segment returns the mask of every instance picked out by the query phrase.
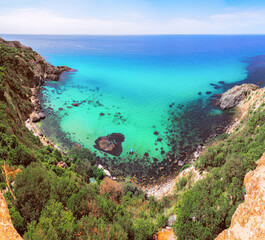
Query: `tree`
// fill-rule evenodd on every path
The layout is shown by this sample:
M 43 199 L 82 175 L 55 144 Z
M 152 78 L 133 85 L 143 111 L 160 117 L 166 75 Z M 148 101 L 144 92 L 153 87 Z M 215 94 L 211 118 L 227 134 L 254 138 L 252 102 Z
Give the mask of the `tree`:
M 122 197 L 123 193 L 123 188 L 122 184 L 112 180 L 108 178 L 105 178 L 102 182 L 100 186 L 100 193 L 101 195 L 105 195 L 105 194 L 109 196 L 112 201 L 117 201 L 115 202 L 119 203 Z
M 127 234 L 121 226 L 117 223 L 109 224 L 111 223 L 106 222 L 102 219 L 101 218 L 97 218 L 91 215 L 82 218 L 78 223 L 77 231 L 78 239 L 105 240 L 124 240 L 128 239 Z
M 16 205 L 21 214 L 28 223 L 34 220 L 38 220 L 41 213 L 42 209 L 50 198 L 51 190 L 51 186 L 50 182 L 49 177 L 46 170 L 40 165 L 36 164 L 32 164 L 24 170 L 17 174 L 14 189 L 16 190 L 14 191 L 16 198 Z
M 134 232 L 135 238 L 133 239 L 138 240 L 149 240 L 153 239 L 152 237 L 155 232 L 155 226 L 150 219 L 146 219 L 146 220 L 142 218 L 138 218 L 140 219 L 137 219 L 133 228 L 134 228 Z
M 78 192 L 78 188 L 77 183 L 72 179 L 72 175 L 70 172 L 67 176 L 66 174 L 61 177 L 59 177 L 55 176 L 52 187 L 53 196 L 56 200 L 61 202 L 66 206 L 67 201 L 70 197 L 73 194 Z
M 80 161 L 84 161 L 86 159 L 92 164 L 90 165 L 94 165 L 95 163 L 95 159 L 92 153 L 89 149 L 85 148 L 83 148 L 73 147 L 69 152 L 69 156 L 73 159 L 74 163 L 78 161 L 78 160 Z
M 34 221 L 29 224 L 28 231 L 24 236 L 24 240 L 59 240 L 57 239 L 67 240 L 74 239 L 75 219 L 71 211 L 65 211 L 61 202 L 57 202 L 54 200 L 50 200 L 42 211 L 40 219 L 38 224 Z

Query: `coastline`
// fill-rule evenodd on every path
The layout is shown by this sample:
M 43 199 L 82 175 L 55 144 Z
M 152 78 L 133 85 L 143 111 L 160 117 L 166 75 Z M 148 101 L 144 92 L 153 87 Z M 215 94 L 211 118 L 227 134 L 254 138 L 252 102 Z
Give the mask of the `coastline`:
M 191 173 L 195 174 L 194 183 L 199 180 L 203 179 L 205 172 L 201 175 L 198 170 L 195 169 L 194 164 L 199 157 L 203 152 L 208 141 L 215 138 L 217 136 L 213 136 L 206 141 L 199 150 L 193 153 L 190 157 L 192 160 L 186 163 L 191 165 L 186 169 L 179 173 L 176 177 L 172 177 L 164 183 L 156 184 L 146 187 L 141 187 L 141 189 L 145 191 L 149 197 L 154 195 L 158 199 L 162 199 L 163 197 L 173 195 L 176 183 L 183 177 Z M 262 101 L 257 102 L 256 103 L 257 99 L 262 99 L 261 96 L 265 94 L 265 89 L 260 88 L 255 91 L 251 92 L 249 96 L 247 96 L 245 100 L 240 102 L 235 108 L 236 112 L 234 118 L 228 126 L 224 128 L 226 134 L 231 134 L 236 131 L 237 126 L 246 118 L 249 110 L 250 106 L 253 106 L 256 101 L 255 108 L 256 110 L 262 103 Z M 252 94 L 253 92 L 253 97 L 249 98 Z
M 39 91 L 39 87 L 35 87 L 37 88 L 31 88 L 32 95 L 30 98 L 32 105 L 33 103 L 34 109 L 29 115 L 29 117 L 25 122 L 26 127 L 36 136 L 39 137 L 40 140 L 44 146 L 50 146 L 58 149 L 61 150 L 58 146 L 54 144 L 52 140 L 45 137 L 36 124 L 36 123 L 37 122 L 32 120 L 36 117 L 36 108 L 37 110 L 40 106 L 39 100 L 37 96 L 37 92 Z M 41 119 L 37 120 L 40 121 Z
M 191 166 L 181 172 L 174 172 L 173 176 L 169 176 L 166 181 L 161 182 L 153 184 L 147 184 L 139 185 L 137 182 L 131 181 L 135 184 L 145 192 L 149 196 L 154 196 L 158 199 L 162 199 L 165 196 L 169 196 L 173 194 L 176 183 L 181 176 L 185 176 L 187 173 L 192 172 L 196 175 L 196 181 L 203 178 L 195 168 L 194 168 L 193 164 L 198 158 L 203 151 L 205 145 L 210 140 L 217 136 L 213 135 L 208 138 L 203 145 L 199 145 L 196 151 L 190 154 L 183 163 L 187 164 L 191 164 Z M 32 131 L 34 135 L 38 137 L 44 146 L 50 146 L 59 149 L 60 151 L 64 151 L 60 147 L 54 144 L 53 140 L 46 137 L 41 131 L 38 127 L 36 123 L 32 121 L 34 114 L 34 109 L 30 114 L 28 119 L 25 122 L 26 127 L 31 131 Z M 224 128 L 224 132 L 226 133 L 236 126 L 240 123 L 241 118 L 237 117 L 232 120 L 233 121 L 229 125 Z M 39 100 L 36 94 L 34 96 L 34 92 L 41 91 L 40 88 L 31 88 L 34 97 L 31 97 L 30 99 L 33 105 L 36 104 L 36 97 L 38 100 L 39 105 Z M 102 168 L 108 178 L 115 180 L 117 178 L 112 176 L 109 170 L 108 170 L 100 164 L 97 164 L 98 168 Z

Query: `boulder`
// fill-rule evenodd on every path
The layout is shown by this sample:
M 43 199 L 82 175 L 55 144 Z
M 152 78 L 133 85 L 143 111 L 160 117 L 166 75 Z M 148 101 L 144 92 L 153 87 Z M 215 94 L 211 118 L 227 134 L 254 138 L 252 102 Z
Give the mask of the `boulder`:
M 95 143 L 94 147 L 99 150 L 110 154 L 116 156 L 120 156 L 120 155 L 122 152 L 122 142 L 123 142 L 125 138 L 123 134 L 119 133 L 113 133 L 111 134 L 103 137 L 99 137 L 95 142 Z
M 248 95 L 250 92 L 259 88 L 257 85 L 253 84 L 244 84 L 239 86 L 237 85 L 235 86 L 231 89 L 222 94 L 220 99 L 219 101 L 219 105 L 222 110 L 223 108 L 223 110 L 232 108 L 238 105 L 242 100 L 246 99 Z
M 34 111 L 33 113 L 32 111 L 31 117 L 31 121 L 34 122 L 39 122 L 40 120 L 45 118 L 45 114 L 42 112 L 38 112 Z

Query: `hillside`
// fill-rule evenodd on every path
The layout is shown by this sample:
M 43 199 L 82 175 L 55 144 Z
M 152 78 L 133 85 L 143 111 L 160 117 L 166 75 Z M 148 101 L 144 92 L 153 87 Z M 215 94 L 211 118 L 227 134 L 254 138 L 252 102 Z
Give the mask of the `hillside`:
M 226 230 L 221 233 L 215 240 L 240 240 L 261 239 L 265 239 L 264 213 L 265 207 L 265 153 L 262 157 L 257 163 L 257 168 L 253 171 L 248 172 L 244 179 L 244 183 L 246 190 L 245 201 L 239 205 L 231 220 L 231 226 Z
M 265 89 L 249 84 L 236 86 L 222 95 L 219 104 L 224 109 L 237 106 L 239 111 L 235 122 L 226 133 L 212 139 L 207 143 L 198 159 L 191 167 L 183 166 L 182 173 L 178 176 L 171 196 L 163 196 L 159 201 L 153 197 L 149 197 L 130 182 L 118 182 L 106 177 L 104 171 L 96 167 L 95 158 L 89 149 L 73 146 L 69 152 L 64 153 L 50 146 L 45 146 L 25 127 L 25 121 L 30 117 L 33 122 L 44 117 L 41 106 L 38 102 L 37 93 L 46 80 L 57 81 L 62 73 L 71 69 L 65 66 L 57 67 L 51 65 L 32 49 L 17 42 L 7 42 L 0 38 L 0 190 L 4 193 L 1 197 L 1 205 L 14 238 L 19 234 L 25 239 L 135 239 L 139 240 L 150 239 L 165 226 L 170 215 L 177 214 L 177 218 L 173 226 L 174 232 L 180 240 L 189 239 L 213 239 L 232 224 L 231 228 L 220 235 L 220 239 L 225 239 L 239 229 L 246 231 L 257 228 L 260 222 L 258 214 L 249 210 L 255 203 L 253 196 L 263 188 L 255 183 L 261 176 L 263 168 L 263 159 L 258 162 L 259 166 L 255 171 L 257 161 L 261 158 L 265 148 L 265 101 Z M 246 223 L 243 230 L 238 228 L 239 222 L 238 215 L 252 222 Z M 16 232 L 9 221 L 7 206 Z M 89 178 L 94 178 L 97 183 L 90 183 Z M 7 174 L 6 169 L 16 174 Z M 0 223 L 0 230 L 6 223 Z M 254 221 L 252 215 L 258 218 Z M 172 229 L 167 231 L 172 235 Z M 245 194 L 246 204 L 243 203 Z
M 204 174 L 204 178 L 194 184 L 190 184 L 189 178 L 182 178 L 177 184 L 179 187 L 179 192 L 178 201 L 175 210 L 177 214 L 177 219 L 174 225 L 174 231 L 179 239 L 214 239 L 223 230 L 230 226 L 232 216 L 237 208 L 244 200 L 244 194 L 250 189 L 246 184 L 244 187 L 244 179 L 245 175 L 256 168 L 256 164 L 264 152 L 265 148 L 265 121 L 264 106 L 265 88 L 260 89 L 254 85 L 242 85 L 236 86 L 222 95 L 220 105 L 233 107 L 237 106 L 240 113 L 235 122 L 230 128 L 227 133 L 213 139 L 206 145 L 204 150 L 194 165 L 200 172 Z M 243 215 L 252 209 L 255 205 L 251 206 L 249 202 L 238 209 L 248 206 L 245 211 L 239 210 L 235 213 L 241 212 L 240 218 L 248 221 L 250 217 Z M 251 227 L 259 229 L 258 221 Z M 221 101 L 234 102 L 231 106 Z M 225 236 L 227 236 L 234 230 L 229 230 Z M 235 96 L 241 100 L 235 102 Z M 246 239 L 244 238 L 230 238 L 233 239 Z M 249 179 L 249 174 L 245 177 Z M 231 239 L 226 237 L 221 239 Z M 255 175 L 255 171 L 251 175 Z M 251 180 L 252 185 L 254 180 Z M 245 229 L 246 233 L 249 230 Z

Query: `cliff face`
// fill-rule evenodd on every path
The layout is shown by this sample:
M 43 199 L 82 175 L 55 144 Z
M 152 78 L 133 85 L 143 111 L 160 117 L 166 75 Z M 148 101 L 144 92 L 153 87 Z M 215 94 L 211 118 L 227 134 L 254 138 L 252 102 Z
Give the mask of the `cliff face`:
M 12 240 L 22 240 L 21 236 L 18 234 L 13 225 L 10 217 L 8 209 L 7 204 L 4 197 L 2 193 L 0 191 L 0 240 L 7 240 L 5 239 Z
M 253 171 L 248 172 L 244 180 L 245 187 L 246 189 L 245 202 L 239 205 L 237 209 L 232 218 L 231 225 L 228 229 L 222 232 L 215 240 L 252 240 L 256 239 L 258 240 L 265 239 L 265 152 L 257 164 L 257 168 Z

